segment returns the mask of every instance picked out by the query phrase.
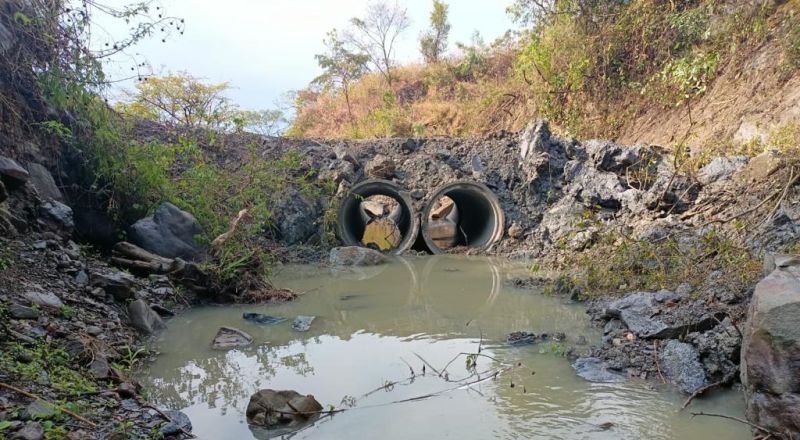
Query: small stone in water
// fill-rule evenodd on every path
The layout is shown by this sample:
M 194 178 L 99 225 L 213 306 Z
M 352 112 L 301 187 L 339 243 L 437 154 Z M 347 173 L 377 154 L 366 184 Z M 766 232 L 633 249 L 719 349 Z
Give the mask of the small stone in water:
M 312 323 L 316 317 L 312 316 L 299 315 L 295 319 L 292 324 L 292 328 L 297 331 L 301 332 L 305 332 L 309 330 Z
M 523 345 L 532 344 L 535 342 L 536 336 L 534 333 L 517 331 L 509 334 L 507 338 L 507 342 L 512 345 Z
M 245 312 L 242 317 L 246 320 L 252 321 L 261 324 L 270 325 L 274 325 L 283 322 L 288 319 L 284 317 L 277 317 L 261 314 L 260 313 Z

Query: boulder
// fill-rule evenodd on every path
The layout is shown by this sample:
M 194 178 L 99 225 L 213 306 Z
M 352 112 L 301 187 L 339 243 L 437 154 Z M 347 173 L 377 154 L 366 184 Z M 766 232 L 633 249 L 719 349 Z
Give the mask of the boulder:
M 65 305 L 63 303 L 54 293 L 37 290 L 30 290 L 23 295 L 31 304 L 41 307 L 58 310 Z
M 183 412 L 175 410 L 166 410 L 162 412 L 172 420 L 164 425 L 158 431 L 164 436 L 177 436 L 184 432 L 191 432 L 193 427 L 189 417 Z
M 693 345 L 673 339 L 664 344 L 659 353 L 659 357 L 660 367 L 666 379 L 674 386 L 683 392 L 689 394 L 693 393 L 703 387 L 707 384 L 705 372 L 699 358 L 699 354 Z
M 8 311 L 11 317 L 15 319 L 37 319 L 40 315 L 39 311 L 33 308 L 24 306 L 20 304 L 14 303 L 8 306 Z
M 779 169 L 783 163 L 783 159 L 778 151 L 774 150 L 768 150 L 752 158 L 737 174 L 737 178 L 742 181 L 749 182 L 759 182 L 763 180 Z
M 130 320 L 133 327 L 146 334 L 152 334 L 159 330 L 166 328 L 165 324 L 157 313 L 148 306 L 143 300 L 139 299 L 130 303 L 127 308 L 129 320 Z
M 751 301 L 746 324 L 743 330 L 744 337 L 741 354 L 741 379 L 744 389 L 747 416 L 750 421 L 771 430 L 787 434 L 800 432 L 800 361 L 800 266 L 794 265 L 777 268 L 756 285 Z
M 71 232 L 74 227 L 73 212 L 70 207 L 56 200 L 51 200 L 39 206 L 39 213 L 45 223 L 57 229 Z
M 317 232 L 317 223 L 313 220 L 321 217 L 322 210 L 318 202 L 304 195 L 296 188 L 291 187 L 284 190 L 278 199 L 274 201 L 271 210 L 274 216 L 273 220 L 277 230 L 277 237 L 285 245 L 303 244 Z
M 44 429 L 40 423 L 36 421 L 31 421 L 26 424 L 18 431 L 11 436 L 11 440 L 40 440 L 44 438 Z
M 550 141 L 551 133 L 548 122 L 549 121 L 543 119 L 539 119 L 528 126 L 522 134 L 519 144 L 520 148 L 520 157 L 523 161 L 527 159 L 528 155 L 536 151 L 545 151 Z
M 141 219 L 129 228 L 129 234 L 131 241 L 146 250 L 167 258 L 174 258 L 178 257 L 190 260 L 194 259 L 200 252 L 200 248 L 193 238 L 201 232 L 201 230 L 195 218 L 189 213 L 180 209 L 171 203 L 164 202 L 152 216 Z
M 106 293 L 110 295 L 116 300 L 122 302 L 135 298 L 135 291 L 136 283 L 135 279 L 132 275 L 117 271 L 103 273 L 99 272 L 92 272 L 89 278 L 90 286 L 102 288 Z
M 666 339 L 678 337 L 694 331 L 703 331 L 713 328 L 718 322 L 716 318 L 704 312 L 704 308 L 694 308 L 688 305 L 684 308 L 673 309 L 667 308 L 670 313 L 663 313 L 660 304 L 675 300 L 680 297 L 668 291 L 653 292 L 638 292 L 630 293 L 619 299 L 608 304 L 602 314 L 607 318 L 616 318 L 621 320 L 627 327 L 640 338 L 651 339 Z
M 396 165 L 393 159 L 386 155 L 378 154 L 371 159 L 365 166 L 365 170 L 368 176 L 380 179 L 390 179 L 395 176 L 396 169 Z
M 219 350 L 226 350 L 248 346 L 253 342 L 253 337 L 244 331 L 231 327 L 220 327 L 212 342 L 212 349 Z
M 606 171 L 617 173 L 622 173 L 629 167 L 640 162 L 642 154 L 643 146 L 624 146 L 611 142 L 599 140 L 589 140 L 584 143 L 585 149 L 590 161 L 597 170 Z
M 375 250 L 363 247 L 352 246 L 346 247 L 338 247 L 331 249 L 329 256 L 329 261 L 332 266 L 372 266 L 384 264 L 388 262 L 390 258 L 383 254 Z
M 625 378 L 622 374 L 610 369 L 607 363 L 596 357 L 587 357 L 585 358 L 578 358 L 572 365 L 573 368 L 580 377 L 591 382 L 616 382 L 624 380 Z
M 36 163 L 28 163 L 27 168 L 30 175 L 30 179 L 41 198 L 45 200 L 50 200 L 63 201 L 63 195 L 56 184 L 52 174 L 43 165 Z
M 718 180 L 726 178 L 730 176 L 747 164 L 749 158 L 745 156 L 728 156 L 726 157 L 716 157 L 698 171 L 697 176 L 698 181 L 703 185 L 708 185 Z
M 15 188 L 22 185 L 29 180 L 30 176 L 29 172 L 12 159 L 4 156 L 0 156 L 0 179 L 11 189 Z
M 292 390 L 277 391 L 269 389 L 259 391 L 251 396 L 246 411 L 246 416 L 248 424 L 269 428 L 270 430 L 279 429 L 294 430 L 301 426 L 317 419 L 323 409 L 322 405 L 311 395 L 304 396 Z

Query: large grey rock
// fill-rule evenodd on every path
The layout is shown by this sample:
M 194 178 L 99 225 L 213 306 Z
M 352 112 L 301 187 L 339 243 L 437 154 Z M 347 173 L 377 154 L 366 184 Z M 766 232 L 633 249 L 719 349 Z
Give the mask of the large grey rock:
M 246 416 L 248 424 L 269 428 L 271 434 L 279 435 L 280 431 L 274 432 L 271 430 L 294 430 L 303 425 L 312 422 L 318 418 L 323 407 L 312 395 L 303 396 L 295 391 L 289 390 L 278 391 L 269 389 L 259 391 L 251 396 L 246 411 Z
M 329 261 L 332 266 L 372 266 L 384 264 L 390 260 L 389 257 L 375 250 L 363 247 L 355 246 L 339 247 L 331 249 L 329 256 Z
M 226 350 L 248 346 L 253 342 L 253 337 L 244 331 L 231 327 L 220 327 L 212 342 L 212 348 L 216 350 Z
M 573 368 L 580 377 L 591 382 L 615 382 L 623 380 L 625 378 L 621 373 L 610 370 L 608 365 L 600 359 L 595 357 L 578 358 L 572 365 Z
M 706 165 L 699 170 L 697 174 L 698 181 L 703 185 L 708 185 L 718 180 L 726 178 L 730 176 L 747 164 L 749 158 L 745 156 L 728 156 L 726 157 L 717 157 L 713 159 Z
M 133 327 L 146 334 L 152 334 L 159 330 L 166 328 L 165 324 L 157 313 L 142 300 L 140 299 L 130 303 L 127 308 L 129 319 Z
M 623 173 L 627 168 L 640 162 L 644 146 L 624 146 L 612 142 L 601 140 L 590 140 L 583 143 L 590 161 L 596 169 L 603 171 L 608 171 L 616 173 Z
M 11 436 L 11 440 L 41 440 L 44 436 L 44 429 L 40 423 L 35 421 L 31 421 L 26 424 L 18 431 Z
M 175 410 L 165 410 L 164 412 L 172 421 L 165 424 L 159 430 L 160 433 L 165 436 L 172 436 L 179 435 L 183 432 L 191 432 L 193 428 L 192 424 L 188 416 L 183 412 Z
M 378 154 L 369 161 L 365 166 L 365 171 L 368 176 L 380 179 L 390 179 L 395 176 L 396 166 L 394 160 L 389 156 Z
M 536 151 L 544 151 L 547 147 L 550 141 L 551 133 L 548 121 L 543 119 L 540 119 L 530 124 L 522 134 L 519 143 L 520 153 L 520 157 L 523 161 L 527 159 L 528 155 Z
M 53 293 L 39 290 L 30 290 L 25 293 L 24 296 L 30 303 L 42 307 L 52 309 L 59 309 L 64 306 L 63 302 Z
M 788 433 L 800 433 L 800 266 L 787 266 L 775 270 L 757 284 L 751 300 L 747 322 L 743 330 L 744 336 L 741 355 L 741 380 L 744 387 L 748 420 L 754 423 L 777 432 Z
M 200 248 L 193 238 L 201 232 L 200 227 L 195 218 L 189 213 L 180 209 L 171 203 L 165 202 L 156 211 L 153 216 L 141 219 L 129 228 L 129 234 L 132 242 L 149 251 L 167 258 L 174 258 L 178 257 L 190 260 L 194 259 L 200 252 Z
M 626 190 L 617 174 L 587 166 L 586 162 L 574 160 L 568 162 L 564 169 L 564 179 L 571 184 L 570 192 L 576 199 L 581 200 L 588 208 L 597 205 L 606 208 L 619 209 L 627 198 L 623 195 Z
M 2 179 L 11 189 L 25 183 L 29 180 L 30 176 L 29 172 L 12 159 L 4 156 L 0 156 L 0 179 Z
M 703 308 L 693 308 L 687 304 L 687 308 L 669 309 L 671 313 L 662 313 L 660 303 L 667 303 L 669 299 L 678 300 L 678 296 L 666 291 L 654 292 L 638 292 L 630 293 L 619 299 L 608 304 L 603 313 L 605 317 L 619 319 L 633 332 L 640 338 L 664 339 L 675 338 L 690 332 L 708 330 L 717 324 L 715 317 L 703 312 Z
M 305 196 L 295 188 L 287 188 L 273 204 L 271 210 L 274 214 L 274 223 L 277 228 L 277 236 L 284 245 L 291 245 L 305 243 L 318 229 L 314 219 L 320 218 L 322 210 L 317 201 Z
M 73 212 L 70 207 L 56 200 L 51 200 L 39 206 L 39 214 L 46 223 L 58 229 L 62 229 L 71 232 L 74 227 Z
M 121 302 L 135 298 L 135 291 L 136 283 L 135 278 L 131 275 L 120 271 L 104 272 L 98 272 L 94 271 L 89 277 L 89 281 L 92 286 L 102 288 L 106 293 L 110 295 L 116 300 Z
M 40 315 L 39 311 L 33 308 L 24 306 L 20 304 L 14 303 L 8 306 L 8 311 L 12 318 L 17 319 L 37 319 Z
M 52 200 L 63 201 L 63 196 L 56 183 L 52 175 L 43 165 L 36 163 L 29 163 L 26 165 L 30 175 L 30 179 L 42 199 L 47 200 Z
M 666 342 L 660 350 L 659 355 L 660 367 L 667 380 L 674 386 L 683 392 L 691 394 L 703 387 L 707 384 L 705 372 L 699 358 L 699 354 L 693 345 L 672 339 Z

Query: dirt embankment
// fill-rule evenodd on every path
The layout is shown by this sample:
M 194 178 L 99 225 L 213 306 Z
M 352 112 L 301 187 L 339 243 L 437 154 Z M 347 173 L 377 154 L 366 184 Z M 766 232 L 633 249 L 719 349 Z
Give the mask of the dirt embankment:
M 665 108 L 657 105 L 641 105 L 643 111 L 627 121 L 621 129 L 618 141 L 624 144 L 647 143 L 669 146 L 678 143 L 708 147 L 723 146 L 727 144 L 742 145 L 754 141 L 766 144 L 776 132 L 786 126 L 797 126 L 800 122 L 800 70 L 791 63 L 783 46 L 785 42 L 780 39 L 771 39 L 758 46 L 736 56 L 740 62 L 730 63 L 709 86 L 703 95 L 687 101 L 683 106 Z

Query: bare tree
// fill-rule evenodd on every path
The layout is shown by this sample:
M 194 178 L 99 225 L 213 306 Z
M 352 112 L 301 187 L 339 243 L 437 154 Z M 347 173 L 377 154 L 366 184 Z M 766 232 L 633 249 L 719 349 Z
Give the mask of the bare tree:
M 376 70 L 380 71 L 390 86 L 393 80 L 392 71 L 394 64 L 394 46 L 399 35 L 409 27 L 411 22 L 406 9 L 396 3 L 391 6 L 381 2 L 368 4 L 365 18 L 351 18 L 351 28 L 343 35 L 345 42 L 353 46 L 359 51 L 367 54 Z

